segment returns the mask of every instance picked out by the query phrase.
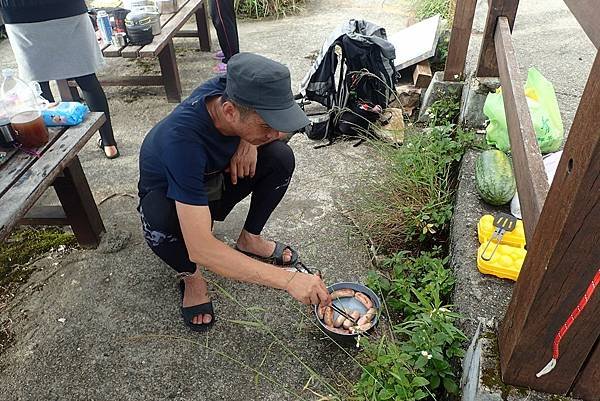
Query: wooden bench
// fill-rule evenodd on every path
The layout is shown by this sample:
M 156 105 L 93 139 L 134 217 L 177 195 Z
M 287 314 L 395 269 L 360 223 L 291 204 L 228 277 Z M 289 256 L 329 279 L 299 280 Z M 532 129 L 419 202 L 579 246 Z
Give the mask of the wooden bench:
M 0 161 L 0 240 L 4 240 L 17 224 L 37 225 L 70 225 L 80 245 L 84 247 L 96 247 L 99 243 L 101 234 L 104 230 L 104 226 L 77 154 L 106 120 L 104 114 L 95 112 L 89 114 L 80 125 L 68 128 L 49 128 L 50 138 L 49 143 L 38 149 L 39 158 L 15 149 L 0 149 L 5 155 Z M 36 202 L 49 186 L 53 186 L 62 206 L 47 206 L 33 207 Z
M 176 13 L 161 15 L 161 33 L 154 37 L 153 43 L 143 46 L 137 46 L 132 44 L 122 47 L 118 47 L 111 44 L 102 46 L 102 52 L 105 57 L 120 57 L 127 58 L 158 57 L 162 74 L 158 76 L 134 76 L 102 79 L 101 84 L 109 86 L 164 86 L 166 93 L 169 102 L 180 102 L 182 93 L 180 80 L 173 42 L 173 37 L 198 37 L 201 51 L 210 51 L 211 46 L 207 18 L 205 0 L 182 0 Z M 182 30 L 183 25 L 189 20 L 195 14 L 197 30 Z

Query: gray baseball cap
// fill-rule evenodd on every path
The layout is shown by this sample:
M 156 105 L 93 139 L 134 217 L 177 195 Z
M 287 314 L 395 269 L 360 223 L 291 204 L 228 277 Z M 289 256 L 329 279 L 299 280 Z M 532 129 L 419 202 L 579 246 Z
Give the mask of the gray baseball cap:
M 294 99 L 291 89 L 291 81 L 289 69 L 285 66 L 277 62 L 253 53 L 238 53 L 229 59 L 227 66 L 227 74 L 226 93 L 228 97 L 237 103 L 254 109 L 271 128 L 282 132 L 291 133 L 299 130 L 310 124 L 310 121 Z

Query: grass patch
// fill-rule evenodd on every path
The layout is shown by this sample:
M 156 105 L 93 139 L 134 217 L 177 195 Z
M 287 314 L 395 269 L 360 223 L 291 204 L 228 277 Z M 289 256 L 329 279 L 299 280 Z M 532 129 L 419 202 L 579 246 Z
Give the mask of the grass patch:
M 234 6 L 235 6 L 236 15 L 243 18 L 248 18 L 259 19 L 269 17 L 283 17 L 301 11 L 305 3 L 305 0 L 235 0 Z
M 451 24 L 453 19 L 456 0 L 412 0 L 412 4 L 415 12 L 415 16 L 419 21 L 433 16 L 439 14 Z
M 39 228 L 25 227 L 14 231 L 8 239 L 0 244 L 0 286 L 6 285 L 12 282 L 25 280 L 29 275 L 27 271 L 19 268 L 33 259 L 61 245 L 68 246 L 76 246 L 76 241 L 74 235 L 70 233 L 66 233 L 59 228 Z
M 452 214 L 457 164 L 467 147 L 473 143 L 474 135 L 451 126 L 430 128 L 422 132 L 407 133 L 404 146 L 398 148 L 383 144 L 377 145 L 382 161 L 383 171 L 368 180 L 369 184 L 358 197 L 354 212 L 357 221 L 363 232 L 370 237 L 377 249 L 384 254 L 389 254 L 401 249 L 413 249 L 417 255 L 420 250 L 429 248 L 437 243 L 445 243 Z

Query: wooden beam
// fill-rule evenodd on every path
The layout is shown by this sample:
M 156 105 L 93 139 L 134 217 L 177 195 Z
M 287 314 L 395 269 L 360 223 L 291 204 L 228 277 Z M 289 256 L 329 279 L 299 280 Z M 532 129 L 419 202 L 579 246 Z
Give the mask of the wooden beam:
M 509 22 L 506 17 L 499 17 L 496 29 L 495 42 L 506 118 L 513 158 L 513 162 L 526 236 L 528 244 L 532 237 L 548 191 L 548 186 L 547 178 L 524 92 L 524 82 L 519 71 L 514 48 L 512 44 Z
M 575 397 L 587 400 L 596 400 L 600 399 L 599 382 L 600 384 L 600 341 L 598 341 L 595 346 L 591 356 L 588 360 L 574 386 L 571 394 Z
M 173 36 L 178 37 L 183 37 L 188 38 L 192 37 L 195 38 L 199 37 L 199 34 L 197 30 L 186 30 L 182 29 Z
M 565 0 L 565 2 L 591 41 L 597 49 L 600 48 L 600 9 L 597 0 Z
M 24 225 L 55 225 L 62 226 L 69 225 L 69 222 L 63 209 L 61 206 L 56 205 L 54 206 L 40 206 L 34 207 L 20 220 L 19 224 Z
M 152 76 L 135 76 L 113 77 L 105 77 L 100 80 L 101 86 L 163 86 L 164 82 L 163 77 L 158 75 Z
M 560 343 L 560 357 L 553 371 L 539 378 L 534 375 L 552 358 L 552 343 L 557 332 L 581 299 L 600 264 L 600 163 L 600 120 L 598 116 L 600 105 L 600 56 L 597 55 L 582 97 L 557 170 L 532 240 L 528 240 L 528 252 L 500 330 L 499 343 L 502 375 L 505 382 L 548 392 L 565 394 L 573 387 L 577 376 L 600 336 L 600 326 L 597 318 L 600 314 L 600 294 L 596 292 Z M 600 399 L 600 381 L 594 384 L 595 399 Z
M 489 0 L 489 7 L 483 39 L 481 47 L 476 75 L 478 77 L 498 77 L 499 75 L 497 62 L 496 58 L 495 43 L 494 39 L 498 17 L 503 16 L 507 16 L 511 32 L 512 31 L 519 2 L 519 0 Z
M 450 39 L 448 47 L 448 53 L 445 66 L 444 77 L 444 81 L 461 81 L 464 77 L 464 73 L 467 53 L 470 40 L 474 16 L 477 0 L 457 0 L 456 3 Z
M 421 88 L 427 88 L 432 80 L 432 73 L 429 61 L 425 60 L 415 65 L 415 69 L 413 73 L 413 82 L 416 87 Z

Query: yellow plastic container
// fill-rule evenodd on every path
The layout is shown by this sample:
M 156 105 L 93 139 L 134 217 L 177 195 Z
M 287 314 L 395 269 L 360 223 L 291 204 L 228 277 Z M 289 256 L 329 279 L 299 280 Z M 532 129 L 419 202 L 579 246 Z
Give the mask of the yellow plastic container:
M 514 230 L 510 232 L 505 233 L 500 243 L 502 244 L 520 248 L 524 248 L 526 244 L 524 229 L 522 220 L 518 219 Z M 496 228 L 493 224 L 494 217 L 488 214 L 483 216 L 478 223 L 478 236 L 480 244 L 484 244 L 488 242 Z M 491 243 L 488 250 L 492 249 L 495 244 L 495 240 L 493 240 L 493 246 Z
M 525 249 L 501 244 L 499 245 L 490 261 L 486 261 L 481 258 L 482 253 L 486 245 L 485 241 L 478 249 L 477 266 L 481 273 L 494 275 L 498 277 L 510 279 L 516 281 L 519 275 L 525 257 L 527 253 Z M 487 257 L 492 254 L 493 249 L 496 245 L 495 243 L 491 243 L 487 249 L 485 255 Z

